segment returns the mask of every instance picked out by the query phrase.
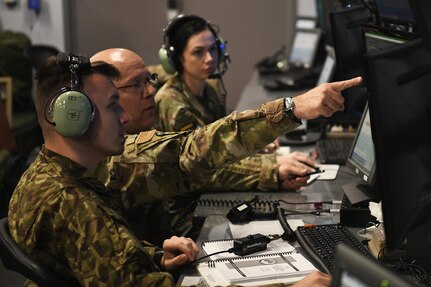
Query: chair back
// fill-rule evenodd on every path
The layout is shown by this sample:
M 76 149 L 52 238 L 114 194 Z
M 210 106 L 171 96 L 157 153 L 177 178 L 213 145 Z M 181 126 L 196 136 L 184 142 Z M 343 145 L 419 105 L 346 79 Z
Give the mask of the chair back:
M 19 273 L 35 283 L 39 286 L 44 286 L 53 287 L 69 285 L 73 286 L 78 285 L 76 281 L 69 278 L 65 278 L 39 264 L 36 263 L 21 250 L 12 238 L 9 231 L 8 221 L 7 217 L 0 219 L 0 257 L 5 267 Z

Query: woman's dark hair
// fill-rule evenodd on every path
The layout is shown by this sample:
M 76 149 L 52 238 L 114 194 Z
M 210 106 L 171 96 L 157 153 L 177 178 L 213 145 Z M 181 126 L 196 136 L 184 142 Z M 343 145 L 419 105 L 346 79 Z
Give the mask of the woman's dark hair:
M 179 74 L 183 74 L 183 66 L 181 62 L 181 56 L 183 53 L 189 39 L 191 37 L 207 29 L 209 29 L 213 34 L 217 42 L 218 37 L 216 29 L 209 22 L 204 19 L 197 16 L 189 16 L 188 15 L 189 19 L 182 19 L 181 23 L 172 26 L 167 32 L 168 41 L 168 45 L 174 48 L 172 59 L 174 66 L 176 70 Z

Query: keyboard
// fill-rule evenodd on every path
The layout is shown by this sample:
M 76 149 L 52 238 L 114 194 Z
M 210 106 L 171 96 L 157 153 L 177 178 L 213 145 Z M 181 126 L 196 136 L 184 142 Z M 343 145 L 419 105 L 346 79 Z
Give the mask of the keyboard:
M 319 159 L 322 164 L 337 164 L 344 165 L 348 158 L 350 151 L 352 145 L 354 140 L 353 138 L 325 138 L 317 141 L 316 145 L 316 149 Z
M 336 246 L 340 243 L 343 243 L 358 250 L 361 253 L 370 258 L 374 258 L 367 249 L 347 228 L 347 227 L 335 224 L 330 224 L 328 225 L 318 225 L 314 227 L 299 227 L 295 232 L 298 241 L 305 251 L 317 265 L 318 269 L 327 273 L 327 274 L 331 274 L 332 268 L 334 263 Z

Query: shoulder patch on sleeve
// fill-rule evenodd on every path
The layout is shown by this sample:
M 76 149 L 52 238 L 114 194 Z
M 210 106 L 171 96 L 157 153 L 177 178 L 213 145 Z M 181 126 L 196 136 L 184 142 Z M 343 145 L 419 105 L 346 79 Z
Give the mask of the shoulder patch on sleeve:
M 152 131 L 142 132 L 140 133 L 136 142 L 139 144 L 140 143 L 142 143 L 150 141 L 156 133 L 156 130 L 150 130 Z

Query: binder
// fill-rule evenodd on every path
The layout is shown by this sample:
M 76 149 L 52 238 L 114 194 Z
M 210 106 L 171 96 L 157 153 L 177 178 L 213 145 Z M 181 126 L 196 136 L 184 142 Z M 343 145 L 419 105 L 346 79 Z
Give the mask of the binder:
M 198 264 L 197 268 L 207 286 L 224 286 L 232 284 L 238 284 L 244 286 L 251 286 L 275 283 L 281 283 L 292 284 L 299 281 L 312 271 L 316 270 L 312 263 L 307 260 L 303 255 L 295 251 L 290 252 L 286 252 L 248 256 L 235 258 L 219 259 Z

